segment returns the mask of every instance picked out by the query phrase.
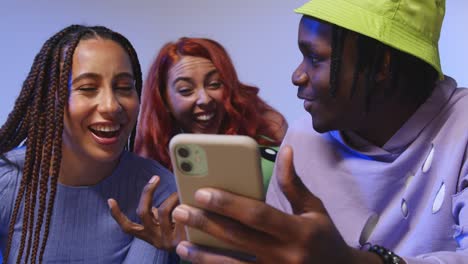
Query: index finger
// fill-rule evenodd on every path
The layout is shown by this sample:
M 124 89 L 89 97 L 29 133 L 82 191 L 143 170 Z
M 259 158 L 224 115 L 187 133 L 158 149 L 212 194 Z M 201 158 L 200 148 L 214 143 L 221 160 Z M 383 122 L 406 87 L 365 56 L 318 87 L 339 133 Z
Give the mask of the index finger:
M 157 176 L 153 176 L 149 181 L 144 188 L 142 192 L 137 210 L 137 213 L 140 218 L 145 226 L 152 226 L 153 224 L 153 217 L 152 208 L 153 196 L 156 189 L 159 184 L 160 180 L 161 179 Z
M 157 211 L 158 211 L 158 216 L 162 229 L 162 231 L 166 237 L 171 237 L 173 231 L 173 227 L 172 212 L 174 209 L 179 203 L 178 195 L 177 192 L 175 192 L 169 196 L 159 207 Z

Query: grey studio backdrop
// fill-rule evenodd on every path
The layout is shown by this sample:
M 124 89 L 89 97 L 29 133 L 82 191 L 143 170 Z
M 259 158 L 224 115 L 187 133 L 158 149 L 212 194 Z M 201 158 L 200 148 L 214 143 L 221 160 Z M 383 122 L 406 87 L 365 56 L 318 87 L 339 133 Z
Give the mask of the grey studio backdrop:
M 304 113 L 302 103 L 296 97 L 296 89 L 291 83 L 291 74 L 301 59 L 296 42 L 298 24 L 300 17 L 292 11 L 307 0 L 134 0 L 130 1 L 92 0 L 70 1 L 59 0 L 37 1 L 12 1 L 2 0 L 0 4 L 0 30 L 1 34 L 0 49 L 1 56 L 0 71 L 1 81 L 0 104 L 0 124 L 5 121 L 36 54 L 45 40 L 60 29 L 72 23 L 82 23 L 90 25 L 100 24 L 120 32 L 129 38 L 137 50 L 145 77 L 150 64 L 157 52 L 166 42 L 175 40 L 181 36 L 204 37 L 213 38 L 225 46 L 232 58 L 241 80 L 246 83 L 255 85 L 261 88 L 261 96 L 285 115 L 290 123 Z M 440 42 L 442 66 L 445 73 L 456 78 L 460 86 L 468 87 L 468 75 L 462 62 L 468 62 L 468 36 L 466 32 L 468 4 L 468 0 L 447 0 L 446 15 Z

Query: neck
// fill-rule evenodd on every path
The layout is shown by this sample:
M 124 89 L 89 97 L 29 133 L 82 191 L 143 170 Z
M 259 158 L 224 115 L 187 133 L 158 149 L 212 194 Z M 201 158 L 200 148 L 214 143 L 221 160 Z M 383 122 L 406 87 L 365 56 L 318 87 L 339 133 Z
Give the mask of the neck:
M 63 146 L 62 149 L 62 158 L 59 176 L 58 180 L 60 184 L 71 186 L 90 186 L 95 185 L 111 175 L 120 160 L 115 160 L 107 162 L 98 161 L 78 155 Z
M 402 103 L 395 99 L 391 100 L 388 100 L 371 105 L 369 112 L 362 121 L 361 125 L 358 129 L 354 130 L 358 135 L 377 146 L 381 147 L 387 143 L 390 139 L 410 118 L 416 111 L 420 105 L 412 103 Z

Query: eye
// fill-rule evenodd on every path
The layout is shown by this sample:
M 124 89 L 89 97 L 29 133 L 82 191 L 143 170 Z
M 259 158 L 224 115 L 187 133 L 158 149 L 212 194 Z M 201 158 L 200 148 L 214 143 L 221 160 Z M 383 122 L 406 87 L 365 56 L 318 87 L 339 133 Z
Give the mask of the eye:
M 221 87 L 222 87 L 223 83 L 222 85 L 222 82 L 218 81 L 213 81 L 209 83 L 208 86 L 209 89 L 217 89 Z
M 316 65 L 323 61 L 322 60 L 321 58 L 313 54 L 311 55 L 309 55 L 305 56 L 310 63 L 315 66 Z
M 133 86 L 118 86 L 117 89 L 122 90 L 132 90 L 133 88 Z
M 135 88 L 132 86 L 119 86 L 115 88 L 117 90 L 126 92 L 131 91 Z
M 314 57 L 309 57 L 309 61 L 314 64 L 320 63 L 319 62 L 320 60 L 316 57 L 312 56 Z
M 79 87 L 75 90 L 77 90 L 81 92 L 89 93 L 97 91 L 97 88 L 92 86 L 81 86 L 83 87 Z
M 324 61 L 323 57 L 319 56 L 318 53 L 314 50 L 307 47 L 304 47 L 300 46 L 300 50 L 305 60 L 313 66 L 319 66 L 317 65 L 323 61 Z
M 193 95 L 193 89 L 189 87 L 182 87 L 184 88 L 179 88 L 178 91 L 179 94 L 185 97 L 190 96 L 192 93 Z

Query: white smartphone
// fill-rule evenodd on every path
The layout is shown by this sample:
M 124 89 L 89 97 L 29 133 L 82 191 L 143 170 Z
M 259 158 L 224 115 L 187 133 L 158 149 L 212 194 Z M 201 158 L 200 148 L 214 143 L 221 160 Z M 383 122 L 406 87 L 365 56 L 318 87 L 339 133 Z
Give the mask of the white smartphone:
M 191 134 L 179 134 L 172 138 L 169 145 L 170 151 L 170 156 L 177 185 L 179 198 L 182 204 L 186 204 L 197 207 L 197 203 L 193 200 L 195 191 L 203 187 L 212 187 L 224 190 L 258 200 L 264 200 L 263 184 L 258 146 L 255 140 L 247 136 L 233 135 Z M 239 250 L 233 246 L 219 240 L 210 235 L 196 229 L 186 227 L 186 232 L 187 238 L 190 242 L 201 245 L 230 251 L 239 252 Z

